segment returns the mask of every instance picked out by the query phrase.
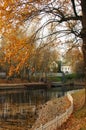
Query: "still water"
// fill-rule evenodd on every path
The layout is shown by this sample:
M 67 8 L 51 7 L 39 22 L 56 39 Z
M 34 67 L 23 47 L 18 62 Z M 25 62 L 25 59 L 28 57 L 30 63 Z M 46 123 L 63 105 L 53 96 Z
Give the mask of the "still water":
M 34 90 L 34 89 L 29 90 L 24 88 L 25 89 L 21 89 L 5 90 L 0 90 L 0 130 L 27 130 L 31 128 L 33 123 L 34 123 L 37 118 L 37 116 L 36 109 L 38 105 L 44 104 L 44 103 L 52 98 L 56 98 L 62 96 L 64 94 L 60 88 L 59 89 L 57 88 L 52 88 L 48 90 L 42 89 L 38 89 Z

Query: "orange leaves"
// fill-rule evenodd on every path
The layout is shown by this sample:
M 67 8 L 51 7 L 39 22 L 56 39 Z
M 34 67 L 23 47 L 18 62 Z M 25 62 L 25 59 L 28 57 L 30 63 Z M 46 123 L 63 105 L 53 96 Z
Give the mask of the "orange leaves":
M 8 74 L 10 76 L 12 76 L 15 71 L 15 67 L 12 65 L 11 64 Z
M 36 7 L 32 4 L 30 3 L 32 2 L 27 1 L 25 1 L 21 0 L 23 1 L 19 0 L 1 0 L 0 3 L 0 10 L 2 18 L 4 17 L 5 23 L 12 24 L 10 25 L 14 26 L 13 23 L 13 22 L 17 24 L 17 22 L 21 22 L 21 20 L 23 20 L 28 16 L 34 11 L 36 11 Z
M 30 43 L 30 39 L 24 38 L 21 37 L 21 38 L 16 37 L 18 36 L 12 35 L 8 37 L 10 38 L 9 39 L 8 42 L 3 46 L 5 47 L 2 47 L 4 54 L 4 64 L 6 64 L 8 69 L 8 72 L 9 76 L 13 75 L 15 73 L 19 73 L 20 71 L 23 67 L 24 66 L 26 66 L 26 62 L 28 64 L 29 59 L 34 53 L 34 48 L 33 44 Z

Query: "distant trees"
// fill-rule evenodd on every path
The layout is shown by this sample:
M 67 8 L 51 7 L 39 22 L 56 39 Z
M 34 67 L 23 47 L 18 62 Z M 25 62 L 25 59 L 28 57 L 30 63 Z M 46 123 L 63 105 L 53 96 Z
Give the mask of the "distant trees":
M 76 47 L 77 48 L 74 48 L 70 50 L 68 50 L 66 54 L 64 56 L 64 62 L 70 65 L 71 65 L 73 72 L 75 72 L 76 74 L 77 70 L 76 69 L 78 65 L 78 63 L 84 63 L 83 60 L 83 55 L 81 51 L 81 49 Z M 83 66 L 81 66 L 82 68 L 83 68 Z M 82 69 L 82 70 L 83 70 L 83 69 Z
M 32 22 L 34 26 L 36 27 L 34 31 L 34 35 L 30 35 L 32 40 L 33 39 L 35 38 L 36 42 L 35 41 L 36 45 L 39 44 L 44 44 L 44 47 L 50 44 L 53 45 L 52 43 L 54 43 L 58 45 L 60 42 L 63 46 L 63 43 L 69 43 L 66 41 L 70 41 L 72 39 L 71 45 L 72 47 L 79 46 L 82 44 L 82 49 L 84 61 L 84 68 L 85 78 L 86 76 L 86 0 L 44 0 L 46 1 L 38 0 L 34 0 L 36 1 L 30 0 L 24 0 L 26 1 L 18 0 L 3 0 L 1 1 L 0 2 L 0 11 L 1 15 L 0 20 L 0 34 L 3 36 L 8 38 L 12 33 L 13 31 L 16 32 L 16 29 L 20 28 L 20 26 L 23 26 L 29 28 L 29 27 Z M 34 25 L 34 22 L 35 23 L 37 24 Z
M 50 72 L 51 67 L 52 63 L 56 61 L 57 62 L 59 58 L 59 53 L 56 53 L 58 52 L 54 49 L 52 50 L 49 48 L 44 48 L 40 49 L 40 47 L 38 50 L 38 47 L 35 51 L 35 55 L 32 56 L 30 60 L 30 65 L 34 68 L 36 72 L 43 72 L 41 73 L 46 72 L 44 73 Z

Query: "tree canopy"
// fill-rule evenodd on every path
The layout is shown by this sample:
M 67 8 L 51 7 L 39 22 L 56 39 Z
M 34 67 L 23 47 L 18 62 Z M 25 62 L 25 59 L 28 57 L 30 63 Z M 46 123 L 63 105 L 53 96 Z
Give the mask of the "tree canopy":
M 86 56 L 86 41 L 85 37 L 86 33 L 86 1 L 84 0 L 44 0 L 46 1 L 38 0 L 7 0 L 1 0 L 0 3 L 0 31 L 1 39 L 3 39 L 3 41 L 9 41 L 9 43 L 14 45 L 14 44 L 18 46 L 16 42 L 17 39 L 18 44 L 22 46 L 22 38 L 20 41 L 17 37 L 16 39 L 16 35 L 20 35 L 21 31 L 23 34 L 23 38 L 26 34 L 27 35 L 26 39 L 28 39 L 28 35 L 29 36 L 28 49 L 31 50 L 30 45 L 34 44 L 40 49 L 51 45 L 51 46 L 55 45 L 60 45 L 60 44 L 64 46 L 63 44 L 65 43 L 65 50 L 69 48 L 70 46 L 70 48 L 82 46 L 82 48 L 85 64 L 85 69 L 86 67 L 86 60 L 85 62 Z M 11 36 L 12 34 L 13 32 L 15 36 L 13 37 Z M 23 43 L 25 39 L 26 38 L 24 38 Z M 15 33 L 16 31 L 17 33 L 17 34 Z M 10 54 L 8 53 L 7 53 L 8 55 Z M 20 49 L 19 47 L 18 50 Z M 14 40 L 15 38 L 15 42 Z

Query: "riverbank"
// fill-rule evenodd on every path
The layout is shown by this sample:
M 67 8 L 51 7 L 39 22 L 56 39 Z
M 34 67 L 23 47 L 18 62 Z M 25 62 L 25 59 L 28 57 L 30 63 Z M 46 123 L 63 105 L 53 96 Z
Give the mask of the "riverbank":
M 65 123 L 59 128 L 56 130 L 86 130 L 86 106 L 84 107 L 83 108 L 84 100 L 84 90 L 79 90 L 81 91 L 76 92 L 73 94 L 72 94 L 74 101 L 74 112 L 73 113 L 66 123 Z
M 33 126 L 31 130 L 35 130 L 35 129 L 40 127 L 42 123 L 42 125 L 43 125 L 52 120 L 56 118 L 56 116 L 60 116 L 62 114 L 70 107 L 71 103 L 68 98 L 67 96 L 63 96 L 65 97 L 57 98 L 53 99 L 47 102 L 43 105 L 39 107 L 38 108 L 38 117 L 35 123 L 34 125 L 33 123 Z
M 13 89 L 18 88 L 16 89 L 26 88 L 27 86 L 28 89 L 32 88 L 36 89 L 41 88 L 39 89 L 44 88 L 46 88 L 44 89 L 48 88 L 48 84 L 43 82 L 28 82 L 28 80 L 15 79 L 11 80 L 4 79 L 0 79 L 0 90 L 9 89 Z
M 9 80 L 7 79 L 0 79 L 0 84 L 3 83 L 1 84 L 6 83 L 10 84 L 15 83 L 27 83 L 29 81 L 27 80 L 18 78 L 14 78 Z
M 15 117 L 14 119 L 14 116 L 12 120 L 6 119 L 6 121 L 3 120 L 3 123 L 1 120 L 0 125 L 1 125 L 0 130 L 4 130 L 6 127 L 6 130 L 17 130 L 15 129 L 20 130 L 28 129 L 32 130 L 31 129 L 32 126 L 37 127 L 41 126 L 40 125 L 40 124 L 44 124 L 49 121 L 54 119 L 56 116 L 57 115 L 64 113 L 67 108 L 69 108 L 70 104 L 70 103 L 66 96 L 64 97 L 58 98 L 54 98 L 51 100 L 47 102 L 43 105 L 40 105 L 36 106 L 36 108 L 32 114 L 30 113 L 27 114 L 25 118 L 27 117 L 27 118 L 24 122 L 24 119 L 22 123 L 19 119 L 22 117 L 21 114 L 18 113 Z M 80 109 L 84 102 L 84 89 L 83 91 L 79 91 L 79 94 L 77 94 L 76 91 L 74 95 L 73 93 L 74 103 L 74 111 Z M 76 129 L 71 129 L 71 126 L 70 127 L 70 129 L 65 129 L 64 125 L 67 123 L 65 123 L 62 127 L 57 130 L 74 130 Z M 70 120 L 72 117 L 74 118 L 73 114 L 70 119 L 68 121 L 69 121 L 68 125 L 70 124 L 71 125 L 70 122 Z M 19 118 L 17 121 L 16 117 L 17 116 L 18 116 L 17 118 Z M 13 109 L 15 105 L 14 103 L 14 106 L 12 106 Z M 85 122 L 86 122 L 86 118 L 84 121 Z M 22 110 L 20 106 L 19 108 Z M 79 130 L 81 129 L 77 129 L 75 130 Z M 74 123 L 77 121 L 73 120 L 76 121 L 72 123 Z M 66 128 L 69 128 L 68 126 Z M 26 105 L 25 108 L 26 110 Z M 76 115 L 77 117 L 77 112 Z M 79 113 L 78 115 L 80 115 Z M 84 120 L 80 120 L 82 121 Z M 21 99 L 21 96 L 20 97 Z M 2 127 L 4 128 L 1 128 Z

